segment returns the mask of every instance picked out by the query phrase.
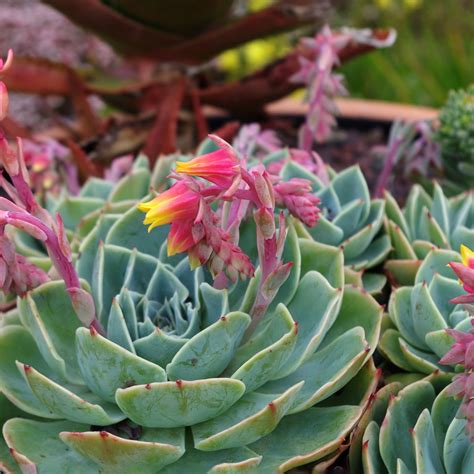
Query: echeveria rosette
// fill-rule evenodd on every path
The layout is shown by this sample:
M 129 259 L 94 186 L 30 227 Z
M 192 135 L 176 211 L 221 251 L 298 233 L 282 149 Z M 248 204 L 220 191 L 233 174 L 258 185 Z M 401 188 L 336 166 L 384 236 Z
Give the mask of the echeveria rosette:
M 450 349 L 453 343 L 450 329 L 466 333 L 470 331 L 473 318 L 464 305 L 452 303 L 464 294 L 464 290 L 455 278 L 455 274 L 449 266 L 450 262 L 461 262 L 461 256 L 456 252 L 448 250 L 434 249 L 426 256 L 418 270 L 413 286 L 399 287 L 392 292 L 389 304 L 387 317 L 379 345 L 380 352 L 394 364 L 405 371 L 429 374 L 434 371 L 454 372 L 456 364 L 440 361 Z
M 337 455 L 344 439 L 360 418 L 379 379 L 370 357 L 377 344 L 381 321 L 381 308 L 369 295 L 354 287 L 344 288 L 343 255 L 340 249 L 297 237 L 290 218 L 282 259 L 293 262 L 290 273 L 255 330 L 243 344 L 242 337 L 250 322 L 249 313 L 258 287 L 258 276 L 224 290 L 211 287 L 209 277 L 201 267 L 191 272 L 187 256 L 167 254 L 168 226 L 161 226 L 148 233 L 142 223 L 143 215 L 134 205 L 124 212 L 116 208 L 108 213 L 108 203 L 102 212 L 91 211 L 78 240 L 76 269 L 85 289 L 91 288 L 99 321 L 107 334 L 80 326 L 62 280 L 50 281 L 28 293 L 3 323 L 0 332 L 1 359 L 0 364 L 0 390 L 7 410 L 6 421 L 2 430 L 11 455 L 2 444 L 0 460 L 10 466 L 14 460 L 25 470 L 53 473 L 71 470 L 81 473 L 138 471 L 143 472 L 224 472 L 237 467 L 260 472 L 281 472 L 301 464 Z M 256 263 L 255 223 L 248 219 L 240 226 L 239 246 Z M 94 181 L 88 191 L 102 189 L 102 182 Z
M 389 193 L 385 193 L 387 221 L 387 227 L 392 241 L 393 251 L 385 265 L 386 270 L 393 282 L 397 284 L 408 285 L 413 284 L 414 278 L 421 261 L 434 247 L 451 250 L 459 250 L 461 243 L 474 248 L 474 192 L 470 190 L 450 198 L 446 197 L 440 185 L 435 182 L 432 197 L 420 185 L 414 185 L 410 192 L 405 206 L 402 211 L 395 200 Z
M 377 292 L 384 286 L 385 280 L 382 275 L 374 273 L 362 273 L 375 267 L 383 262 L 391 249 L 390 239 L 384 232 L 385 202 L 380 199 L 371 199 L 366 181 L 359 167 L 353 166 L 339 173 L 330 172 L 330 179 L 328 184 L 324 184 L 321 179 L 306 168 L 293 160 L 287 160 L 280 172 L 280 176 L 286 181 L 291 178 L 303 178 L 311 181 L 314 193 L 320 200 L 321 215 L 317 225 L 313 228 L 309 228 L 298 222 L 297 231 L 300 236 L 330 245 L 338 246 L 343 249 L 347 276 L 350 281 L 359 285 L 363 285 L 371 292 Z
M 369 409 L 360 422 L 357 433 L 352 442 L 349 455 L 351 473 L 362 474 L 387 472 L 391 474 L 412 472 L 423 473 L 441 473 L 469 472 L 473 469 L 474 447 L 466 433 L 466 420 L 459 416 L 460 400 L 453 399 L 448 388 L 444 388 L 448 380 L 433 375 L 424 379 L 416 381 L 404 387 L 400 382 L 392 382 L 380 389 L 376 394 Z

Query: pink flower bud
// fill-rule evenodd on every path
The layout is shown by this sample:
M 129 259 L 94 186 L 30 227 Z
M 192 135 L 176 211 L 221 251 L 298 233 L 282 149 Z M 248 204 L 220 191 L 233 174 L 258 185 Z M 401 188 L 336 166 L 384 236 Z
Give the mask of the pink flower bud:
M 273 187 L 268 178 L 266 171 L 259 169 L 255 169 L 251 172 L 254 182 L 255 190 L 260 201 L 263 206 L 273 210 L 275 202 L 273 191 Z
M 264 207 L 260 207 L 259 209 L 254 212 L 254 219 L 257 226 L 260 231 L 265 239 L 269 239 L 272 238 L 275 232 L 275 221 L 274 214 Z
M 209 137 L 219 146 L 219 150 L 197 157 L 187 162 L 176 162 L 176 172 L 179 173 L 203 178 L 226 190 L 231 187 L 234 181 L 240 174 L 240 162 L 230 144 L 216 136 L 210 135 Z

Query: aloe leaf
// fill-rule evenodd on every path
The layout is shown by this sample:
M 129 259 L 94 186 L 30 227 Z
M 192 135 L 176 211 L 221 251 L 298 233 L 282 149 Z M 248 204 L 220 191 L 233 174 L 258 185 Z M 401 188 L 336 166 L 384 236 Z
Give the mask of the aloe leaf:
M 388 227 L 392 245 L 397 259 L 416 260 L 417 258 L 416 254 L 413 249 L 411 244 L 406 235 L 398 225 L 391 221 L 388 221 Z
M 455 274 L 448 265 L 449 262 L 461 262 L 461 256 L 456 252 L 438 249 L 440 250 L 432 250 L 427 256 L 420 267 L 416 276 L 415 283 L 421 283 L 424 281 L 429 285 L 436 274 L 449 278 L 454 278 Z
M 378 390 L 373 396 L 373 400 L 359 422 L 353 436 L 349 452 L 349 460 L 351 471 L 355 474 L 359 474 L 363 472 L 362 450 L 368 447 L 364 448 L 364 438 L 366 430 L 370 422 L 379 428 L 385 416 L 387 407 L 392 396 L 394 396 L 402 389 L 402 384 L 398 382 L 390 382 L 386 381 L 387 385 Z M 374 449 L 376 449 L 379 458 L 380 456 L 378 445 L 379 441 L 379 429 L 377 432 L 376 441 L 378 447 L 370 446 L 370 440 L 368 445 L 371 457 Z M 380 466 L 381 473 L 387 472 L 382 462 Z M 371 459 L 375 461 L 376 457 Z
M 70 349 L 75 347 L 75 332 L 81 324 L 72 306 L 71 301 L 63 281 L 51 281 L 44 284 L 29 293 L 26 297 L 19 300 L 20 317 L 23 325 L 31 332 L 44 359 L 60 377 L 73 383 L 83 383 L 74 351 Z
M 414 446 L 417 472 L 429 472 L 444 473 L 444 467 L 439 454 L 436 443 L 433 426 L 433 423 L 428 409 L 424 409 L 419 417 L 414 429 L 413 434 Z
M 399 331 L 392 329 L 387 329 L 381 336 L 378 349 L 387 359 L 400 368 L 410 372 L 415 370 L 407 358 L 402 350 L 400 343 L 403 340 Z
M 146 196 L 149 191 L 150 179 L 150 172 L 146 169 L 136 169 L 122 178 L 116 183 L 112 192 L 109 197 L 110 202 L 116 202 L 128 200 L 138 200 Z
M 257 471 L 263 474 L 282 473 L 299 466 L 322 459 L 338 449 L 346 435 L 357 420 L 360 414 L 358 407 L 350 406 L 321 408 L 315 407 L 294 415 L 285 416 L 275 430 L 265 437 L 249 446 L 249 448 L 262 455 L 263 459 Z
M 78 226 L 82 218 L 83 218 L 88 214 L 101 208 L 104 203 L 103 199 L 98 198 L 76 197 L 69 196 L 62 200 L 56 210 L 60 214 L 66 229 L 75 230 Z
M 18 370 L 24 374 L 29 386 L 38 399 L 57 417 L 85 424 L 103 426 L 114 424 L 119 422 L 125 419 L 125 415 L 114 405 L 102 402 L 98 397 L 84 390 L 76 394 L 45 376 L 32 367 L 21 363 L 17 362 Z
M 191 445 L 187 445 L 185 454 L 177 462 L 163 468 L 159 474 L 180 474 L 184 473 L 209 474 L 223 474 L 242 473 L 255 474 L 260 471 L 260 464 L 262 457 L 253 451 L 247 448 L 238 448 L 209 452 L 201 451 L 194 449 Z
M 203 314 L 202 317 L 204 326 L 207 327 L 214 323 L 222 316 L 228 313 L 229 311 L 228 293 L 226 289 L 216 289 L 207 283 L 205 282 L 200 285 L 199 290 L 200 300 Z
M 18 418 L 14 418 L 7 421 L 2 429 L 6 441 L 12 452 L 14 458 L 24 473 L 34 473 L 63 474 L 69 472 L 76 474 L 95 474 L 99 472 L 96 465 L 71 449 L 61 442 L 58 435 L 63 431 L 82 432 L 88 429 L 87 425 L 67 421 L 49 422 L 48 423 Z
M 165 366 L 172 361 L 173 358 L 176 354 L 186 343 L 189 339 L 167 334 L 165 333 L 156 326 L 151 333 L 134 341 L 134 345 L 137 355 L 151 362 L 160 366 Z
M 323 349 L 316 352 L 309 357 L 306 362 L 293 372 L 285 377 L 269 382 L 260 388 L 260 392 L 271 394 L 281 393 L 303 380 L 305 384 L 299 392 L 290 411 L 291 414 L 304 410 L 327 398 L 344 386 L 349 380 L 355 376 L 365 361 L 367 353 L 367 343 L 364 337 L 364 330 L 360 327 L 355 327 L 339 337 Z M 334 353 L 337 349 L 338 357 L 334 359 Z
M 332 287 L 337 288 L 342 288 L 344 284 L 344 272 L 345 272 L 342 249 L 330 246 L 307 239 L 299 239 L 299 243 L 301 255 L 301 280 L 309 271 L 315 271 L 321 273 Z
M 31 334 L 24 328 L 20 326 L 9 326 L 2 329 L 0 333 L 0 352 L 2 355 L 0 358 L 0 391 L 16 406 L 27 413 L 45 418 L 55 419 L 57 417 L 41 403 L 31 390 L 23 376 L 17 369 L 15 360 L 20 359 L 27 364 L 36 366 L 42 372 L 50 376 L 54 376 L 49 366 L 42 357 Z
M 444 464 L 446 469 L 446 474 L 456 474 L 460 472 L 463 474 L 469 474 L 469 469 L 472 470 L 472 465 L 470 466 L 466 465 L 466 470 L 464 470 L 464 459 L 468 458 L 472 458 L 473 447 L 465 433 L 466 420 L 462 419 L 454 418 L 451 423 L 446 433 L 443 451 Z
M 95 393 L 109 402 L 115 402 L 115 393 L 117 389 L 143 383 L 158 382 L 166 380 L 166 373 L 161 367 L 130 352 L 96 333 L 85 328 L 78 328 L 76 335 L 77 357 L 81 372 L 88 387 Z
M 255 349 L 252 339 L 236 353 L 236 359 L 229 367 L 226 372 L 230 371 L 237 365 L 237 361 L 253 353 L 232 375 L 232 379 L 241 380 L 245 385 L 247 392 L 251 392 L 261 386 L 267 381 L 277 377 L 283 365 L 288 359 L 293 351 L 297 340 L 298 327 L 292 318 L 290 313 L 284 305 L 280 304 L 275 311 L 280 316 L 274 319 L 282 321 L 285 327 L 285 333 L 274 342 L 255 353 Z M 271 338 L 272 320 L 268 327 L 269 335 Z M 260 340 L 255 345 L 261 345 Z
M 400 458 L 410 471 L 415 471 L 416 467 L 415 456 L 413 449 L 411 436 L 409 430 L 413 429 L 420 413 L 423 409 L 431 407 L 435 397 L 434 389 L 430 383 L 423 381 L 419 381 L 401 390 L 397 396 L 393 398 L 388 408 L 386 416 L 382 424 L 380 432 L 380 450 L 381 456 L 390 473 L 397 471 L 397 459 Z
M 143 429 L 139 440 L 124 439 L 104 431 L 84 432 L 74 432 L 62 431 L 59 436 L 62 441 L 76 452 L 95 463 L 103 474 L 124 474 L 129 473 L 132 465 L 134 471 L 146 474 L 154 474 L 166 466 L 177 461 L 185 453 L 184 440 L 184 428 L 179 429 L 160 430 L 152 429 Z
M 379 435 L 380 429 L 378 425 L 375 421 L 371 421 L 366 428 L 362 441 L 362 461 L 363 469 L 365 474 L 383 474 L 387 472 L 380 455 L 379 446 Z
M 162 244 L 166 241 L 169 231 L 169 225 L 158 226 L 152 233 L 148 232 L 146 226 L 143 226 L 144 214 L 136 208 L 133 207 L 123 215 L 111 228 L 105 240 L 106 244 L 114 245 L 132 249 L 136 248 L 140 252 L 154 256 L 158 255 Z M 148 196 L 151 198 L 154 196 Z
M 133 421 L 143 426 L 157 428 L 171 428 L 194 425 L 218 416 L 223 413 L 242 397 L 245 390 L 244 384 L 237 380 L 225 378 L 216 378 L 204 380 L 150 383 L 117 390 L 116 397 L 116 402 L 125 414 Z
M 391 259 L 385 261 L 384 268 L 386 273 L 390 281 L 399 286 L 412 286 L 414 283 L 416 275 L 420 266 L 422 262 L 419 260 L 389 260 Z
M 316 349 L 336 319 L 342 298 L 342 291 L 332 288 L 321 274 L 313 271 L 306 274 L 302 279 L 293 300 L 289 304 L 288 309 L 293 318 L 298 324 L 297 342 L 294 349 L 279 373 L 279 378 L 292 372 L 306 360 Z M 311 299 L 307 298 L 309 294 L 313 295 Z
M 210 451 L 244 446 L 256 441 L 273 431 L 291 407 L 304 382 L 299 382 L 275 398 L 254 392 L 246 395 L 237 402 L 231 409 L 219 416 L 203 423 L 193 426 L 192 430 L 196 449 Z
M 251 320 L 247 314 L 239 312 L 232 312 L 222 317 L 213 324 L 197 334 L 185 343 L 176 354 L 166 368 L 167 373 L 170 380 L 182 379 L 187 380 L 196 380 L 202 378 L 209 378 L 217 376 L 227 367 Z
M 427 285 L 422 283 L 423 284 L 416 284 L 411 293 L 411 315 L 414 325 L 414 327 L 419 339 L 424 340 L 428 332 L 438 330 L 444 329 L 448 327 L 445 320 L 434 303 Z
M 304 227 L 305 233 L 300 230 L 303 226 L 301 223 L 297 228 L 299 236 L 305 238 L 311 238 L 318 242 L 329 245 L 337 246 L 342 242 L 344 238 L 344 234 L 343 230 L 336 226 L 329 220 L 322 215 L 314 227 L 308 229 Z

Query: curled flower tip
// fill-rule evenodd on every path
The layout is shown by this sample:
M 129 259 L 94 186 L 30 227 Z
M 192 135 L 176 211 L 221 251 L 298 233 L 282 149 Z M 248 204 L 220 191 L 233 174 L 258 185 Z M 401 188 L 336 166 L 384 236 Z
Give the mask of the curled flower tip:
M 464 265 L 470 268 L 474 269 L 474 253 L 471 249 L 464 245 L 460 245 L 460 251 L 463 265 Z
M 144 224 L 149 226 L 148 231 L 150 232 L 155 227 L 177 221 L 184 220 L 193 221 L 196 217 L 199 209 L 199 205 L 201 197 L 194 183 L 184 180 L 176 183 L 170 188 L 149 201 L 141 203 L 137 206 L 139 210 L 146 213 Z
M 6 87 L 4 83 L 0 81 L 0 121 L 1 121 L 7 116 L 8 110 L 9 101 L 8 92 Z
M 10 48 L 7 54 L 7 58 L 5 62 L 0 58 L 0 78 L 2 78 L 4 74 L 8 72 L 11 67 L 13 63 L 14 56 L 12 48 L 11 50 Z
M 224 189 L 228 189 L 240 175 L 241 171 L 239 159 L 230 144 L 216 136 L 210 134 L 210 138 L 215 142 L 219 149 L 210 153 L 197 157 L 187 162 L 176 162 L 176 172 L 205 179 Z
M 449 265 L 458 277 L 460 283 L 468 294 L 459 296 L 449 301 L 455 304 L 469 304 L 474 303 L 474 252 L 466 246 L 461 245 L 460 251 L 462 259 L 462 263 L 456 262 L 450 262 Z
M 275 196 L 277 205 L 287 209 L 292 215 L 300 220 L 309 227 L 313 227 L 317 222 L 319 218 L 320 212 L 318 205 L 320 201 L 312 192 L 310 181 L 302 178 L 293 178 L 286 182 L 281 182 L 274 185 Z

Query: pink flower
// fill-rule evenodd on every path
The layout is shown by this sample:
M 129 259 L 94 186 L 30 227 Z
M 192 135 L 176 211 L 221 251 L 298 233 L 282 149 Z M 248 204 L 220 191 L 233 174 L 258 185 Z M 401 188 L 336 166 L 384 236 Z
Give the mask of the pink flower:
M 176 221 L 171 224 L 170 231 L 168 236 L 167 245 L 167 250 L 168 256 L 172 256 L 176 254 L 184 252 L 191 248 L 195 243 L 193 236 L 192 229 L 193 226 L 192 221 L 184 221 Z
M 474 252 L 466 246 L 462 245 L 460 250 L 462 259 L 462 263 L 454 262 L 450 262 L 449 265 L 460 279 L 460 283 L 462 284 L 464 289 L 468 294 L 466 295 L 462 295 L 451 300 L 452 303 L 459 304 L 465 304 L 474 303 Z
M 138 209 L 146 214 L 144 221 L 144 225 L 150 225 L 148 229 L 149 233 L 154 228 L 158 226 L 171 223 L 175 221 L 193 221 L 197 215 L 201 198 L 198 187 L 195 183 L 184 180 L 176 183 L 166 191 L 160 194 L 150 201 L 138 204 Z
M 192 176 L 203 178 L 211 182 L 224 189 L 230 188 L 235 180 L 240 176 L 240 162 L 231 146 L 226 142 L 218 137 L 213 135 L 208 136 L 219 146 L 219 150 L 197 157 L 187 162 L 176 162 L 176 172 Z
M 462 364 L 469 369 L 474 368 L 474 333 L 464 333 L 454 329 L 447 329 L 446 332 L 454 338 L 455 342 L 451 348 L 440 361 L 441 364 L 450 365 Z
M 320 210 L 317 206 L 321 201 L 312 193 L 310 181 L 302 178 L 293 178 L 286 182 L 281 182 L 274 185 L 275 199 L 278 206 L 287 208 L 289 212 L 300 220 L 309 227 L 313 227 L 318 222 Z

